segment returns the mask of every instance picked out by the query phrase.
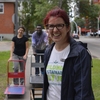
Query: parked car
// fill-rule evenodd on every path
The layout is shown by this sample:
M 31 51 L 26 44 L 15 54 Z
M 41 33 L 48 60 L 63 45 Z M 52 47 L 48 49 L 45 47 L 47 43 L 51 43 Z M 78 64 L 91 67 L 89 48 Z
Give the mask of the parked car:
M 91 32 L 90 35 L 93 36 L 99 36 L 100 38 L 100 30 L 96 32 Z
M 98 35 L 95 31 L 94 34 L 94 36 L 97 36 Z
M 73 33 L 72 37 L 75 39 L 79 39 L 79 35 L 77 33 Z
M 96 36 L 97 34 L 100 38 L 100 31 L 99 29 L 96 33 Z
M 95 32 L 90 32 L 90 36 L 96 36 Z

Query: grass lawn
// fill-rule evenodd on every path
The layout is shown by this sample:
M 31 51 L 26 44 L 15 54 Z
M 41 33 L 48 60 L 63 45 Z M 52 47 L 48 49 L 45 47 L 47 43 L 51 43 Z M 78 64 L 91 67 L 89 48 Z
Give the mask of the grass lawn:
M 4 100 L 5 94 L 4 96 L 4 92 L 7 86 L 7 80 L 5 79 L 7 79 L 6 75 L 7 77 L 7 69 L 6 68 L 7 64 L 7 60 L 8 60 L 10 55 L 10 51 L 6 51 L 8 52 L 0 52 L 0 100 Z M 93 59 L 92 75 L 92 79 L 93 89 L 95 97 L 95 100 L 100 100 L 100 60 L 96 59 Z
M 0 100 L 4 100 L 4 95 L 5 97 L 4 92 L 7 86 L 7 76 L 6 78 L 7 74 L 7 66 L 6 68 L 7 64 L 7 60 L 9 59 L 10 53 L 9 51 L 5 52 L 0 52 Z
M 100 100 L 100 60 L 94 59 L 93 58 L 93 62 L 92 75 L 92 84 L 95 97 L 95 100 Z

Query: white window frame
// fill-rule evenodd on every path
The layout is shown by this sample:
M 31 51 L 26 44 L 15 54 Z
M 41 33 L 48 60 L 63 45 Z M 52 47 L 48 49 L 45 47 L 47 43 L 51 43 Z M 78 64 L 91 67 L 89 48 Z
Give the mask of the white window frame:
M 1 10 L 0 14 L 4 14 L 4 3 L 0 3 L 0 8 L 2 11 Z

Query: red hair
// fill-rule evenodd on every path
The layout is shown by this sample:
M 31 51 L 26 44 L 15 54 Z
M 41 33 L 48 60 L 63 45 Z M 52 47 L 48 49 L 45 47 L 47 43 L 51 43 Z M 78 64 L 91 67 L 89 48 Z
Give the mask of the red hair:
M 51 17 L 57 17 L 55 18 L 59 17 L 63 19 L 67 27 L 71 27 L 70 26 L 69 16 L 68 16 L 66 11 L 61 9 L 62 8 L 57 7 L 56 8 L 49 11 L 43 21 L 45 27 L 47 25 L 50 18 Z M 67 39 L 66 37 L 68 43 L 70 40 L 70 29 L 69 32 L 67 34 Z
M 70 24 L 69 20 L 69 16 L 68 16 L 66 11 L 61 9 L 62 8 L 58 8 L 58 7 L 54 9 L 53 9 L 47 13 L 47 14 L 43 21 L 45 27 L 48 23 L 49 19 L 51 16 L 56 17 L 61 17 L 64 21 L 67 26 L 71 25 Z

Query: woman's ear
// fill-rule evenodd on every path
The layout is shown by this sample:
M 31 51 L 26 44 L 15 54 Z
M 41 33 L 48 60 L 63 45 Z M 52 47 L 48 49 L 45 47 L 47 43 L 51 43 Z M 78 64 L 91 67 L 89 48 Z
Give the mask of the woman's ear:
M 70 25 L 68 26 L 66 26 L 66 30 L 68 33 L 71 29 Z

